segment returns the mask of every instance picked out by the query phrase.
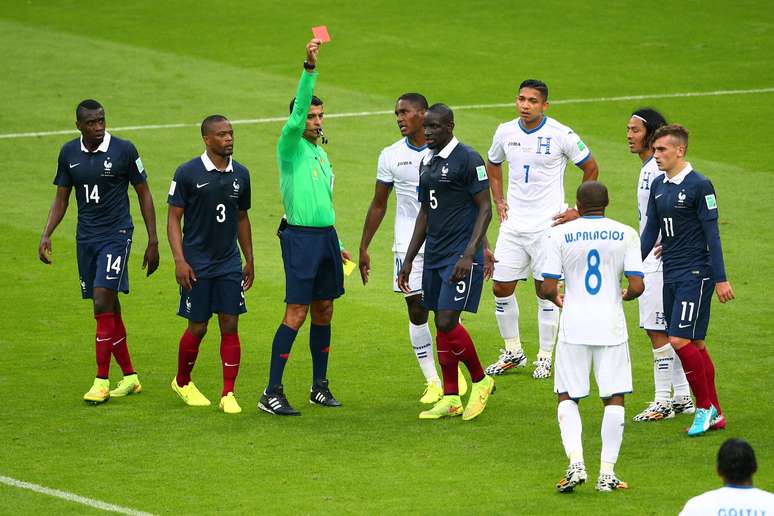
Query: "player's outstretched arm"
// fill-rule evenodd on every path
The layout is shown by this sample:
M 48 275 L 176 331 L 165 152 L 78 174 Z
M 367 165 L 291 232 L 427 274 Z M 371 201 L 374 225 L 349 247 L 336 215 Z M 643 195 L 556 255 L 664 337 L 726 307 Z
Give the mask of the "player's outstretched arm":
M 51 236 L 63 218 L 67 210 L 69 203 L 69 199 L 72 187 L 68 186 L 58 186 L 55 197 L 50 209 L 46 224 L 40 239 L 38 252 L 39 258 L 44 264 L 51 264 L 50 256 L 52 252 Z
M 486 170 L 492 195 L 498 212 L 499 220 L 501 223 L 507 220 L 509 207 L 504 197 L 504 193 L 502 171 L 502 164 L 500 163 L 495 164 L 487 160 L 486 166 Z
M 359 248 L 359 268 L 363 285 L 367 284 L 369 278 L 370 268 L 370 257 L 367 251 L 371 241 L 378 229 L 386 213 L 388 203 L 389 195 L 392 185 L 377 180 L 375 188 L 374 196 L 367 212 L 365 220 Z
M 413 265 L 413 261 L 426 238 L 428 207 L 428 202 L 422 202 L 419 212 L 416 219 L 413 235 L 407 250 L 403 265 L 398 276 L 398 284 L 400 289 L 405 293 L 410 293 L 409 278 Z
M 287 123 L 282 127 L 279 143 L 279 149 L 281 153 L 291 153 L 295 146 L 299 144 L 306 126 L 306 121 L 314 90 L 317 74 L 316 70 L 305 70 L 302 75 L 297 87 L 294 105 Z M 312 39 L 306 46 L 306 62 L 316 66 L 317 62 L 317 57 L 321 44 L 320 40 Z
M 189 291 L 192 289 L 192 282 L 197 281 L 194 271 L 186 261 L 183 250 L 181 221 L 184 213 L 184 209 L 173 205 L 169 205 L 168 210 L 167 233 L 168 239 L 175 263 L 175 268 L 176 280 L 179 285 Z
M 491 207 L 491 201 L 489 189 L 478 191 L 473 197 L 473 201 L 478 210 L 471 237 L 462 257 L 456 263 L 450 279 L 453 284 L 460 281 L 469 275 L 473 265 L 473 260 L 476 252 L 485 237 L 492 216 Z
M 243 288 L 246 292 L 252 286 L 254 279 L 254 258 L 251 231 L 251 226 L 248 214 L 245 210 L 238 211 L 238 221 L 237 236 L 238 242 L 245 260 L 245 264 L 243 270 Z
M 159 257 L 157 229 L 156 226 L 156 214 L 151 192 L 147 183 L 139 183 L 134 185 L 138 198 L 141 212 L 146 228 L 148 235 L 148 242 L 143 260 L 142 268 L 147 269 L 146 276 L 153 274 L 158 268 L 160 259 Z
M 626 275 L 627 280 L 628 284 L 627 289 L 623 292 L 622 299 L 625 301 L 629 301 L 637 298 L 643 293 L 645 288 L 644 283 L 643 276 L 636 274 L 631 275 Z

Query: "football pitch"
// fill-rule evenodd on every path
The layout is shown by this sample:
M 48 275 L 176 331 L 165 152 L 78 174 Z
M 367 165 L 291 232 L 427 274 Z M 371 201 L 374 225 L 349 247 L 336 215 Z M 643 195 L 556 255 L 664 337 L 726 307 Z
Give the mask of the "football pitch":
M 158 514 L 492 514 L 676 514 L 688 498 L 719 486 L 713 462 L 721 441 L 733 436 L 749 440 L 758 456 L 757 487 L 774 490 L 773 312 L 768 294 L 774 271 L 770 196 L 774 190 L 774 12 L 767 1 L 692 1 L 649 6 L 648 2 L 423 2 L 266 2 L 198 3 L 179 1 L 94 2 L 4 2 L 0 17 L 2 80 L 0 215 L 0 514 L 82 514 L 120 509 Z M 485 155 L 497 124 L 516 117 L 512 103 L 520 80 L 539 77 L 550 86 L 551 115 L 580 134 L 600 164 L 600 180 L 610 187 L 609 216 L 636 227 L 637 156 L 628 153 L 624 128 L 632 110 L 650 105 L 691 130 L 688 160 L 716 185 L 726 268 L 738 299 L 724 306 L 714 300 L 708 343 L 716 366 L 719 397 L 729 420 L 727 430 L 687 439 L 688 416 L 657 423 L 630 423 L 653 394 L 651 343 L 638 327 L 636 303 L 626 304 L 635 392 L 626 398 L 627 422 L 616 472 L 631 485 L 628 491 L 600 494 L 592 486 L 599 468 L 601 405 L 593 395 L 581 403 L 586 462 L 592 482 L 565 496 L 553 488 L 567 466 L 558 431 L 552 381 L 533 381 L 530 367 L 497 378 L 497 391 L 478 420 L 418 421 L 423 380 L 409 344 L 405 303 L 391 288 L 393 203 L 371 247 L 372 279 L 364 288 L 357 273 L 345 279 L 346 295 L 335 303 L 330 369 L 331 389 L 345 406 L 336 410 L 307 405 L 311 368 L 307 322 L 297 339 L 285 373 L 285 393 L 303 417 L 277 419 L 255 408 L 267 379 L 272 338 L 283 312 L 284 275 L 275 229 L 282 214 L 275 154 L 277 136 L 299 77 L 311 26 L 327 23 L 333 40 L 320 51 L 316 94 L 325 99 L 327 148 L 336 175 L 335 202 L 338 234 L 355 257 L 373 188 L 378 151 L 400 137 L 392 111 L 397 95 L 419 90 L 431 101 L 457 106 L 455 136 Z M 213 112 L 235 119 L 235 158 L 250 169 L 256 278 L 240 326 L 242 357 L 236 393 L 244 412 L 235 416 L 185 406 L 170 389 L 184 320 L 176 316 L 178 290 L 166 235 L 166 195 L 176 166 L 203 152 L 198 123 Z M 162 266 L 148 279 L 140 268 L 147 238 L 134 193 L 129 192 L 136 229 L 130 267 L 131 295 L 121 297 L 128 343 L 145 391 L 94 407 L 81 401 L 94 376 L 94 323 L 91 304 L 81 300 L 75 257 L 76 201 L 53 236 L 53 265 L 46 267 L 37 258 L 37 245 L 55 190 L 52 181 L 61 144 L 74 136 L 74 107 L 84 98 L 96 98 L 106 107 L 108 130 L 135 143 L 145 164 L 157 211 Z M 490 286 L 486 284 L 479 312 L 464 319 L 485 365 L 495 360 L 501 345 Z M 217 332 L 214 320 L 192 376 L 204 394 L 216 401 L 222 384 Z M 518 287 L 522 339 L 531 360 L 537 352 L 536 304 L 531 284 Z M 10 478 L 90 499 L 87 504 L 19 487 Z M 568 202 L 582 173 L 570 165 L 565 176 Z M 112 363 L 111 381 L 120 380 L 120 369 Z M 498 227 L 493 223 L 487 235 L 494 243 Z

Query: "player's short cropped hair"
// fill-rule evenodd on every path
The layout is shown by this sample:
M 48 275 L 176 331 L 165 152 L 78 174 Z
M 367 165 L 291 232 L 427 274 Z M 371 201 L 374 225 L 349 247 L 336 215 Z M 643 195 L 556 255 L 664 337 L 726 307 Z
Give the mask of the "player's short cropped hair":
M 538 90 L 542 94 L 544 102 L 548 100 L 548 86 L 543 81 L 535 79 L 527 79 L 522 82 L 519 87 L 519 90 L 526 88 L 530 88 Z
M 429 107 L 427 111 L 439 115 L 444 122 L 454 122 L 454 115 L 452 109 L 448 105 L 441 103 L 436 103 Z
M 319 97 L 312 95 L 311 105 L 316 106 L 323 106 L 323 102 Z M 289 106 L 289 112 L 292 113 L 294 106 L 296 98 L 295 97 L 290 101 Z
M 654 136 L 657 129 L 663 126 L 667 125 L 667 121 L 662 114 L 652 108 L 642 108 L 633 112 L 631 116 L 636 118 L 643 122 L 646 131 L 644 144 L 648 147 L 651 146 L 654 140 Z
M 207 117 L 202 121 L 201 128 L 201 135 L 206 136 L 209 132 L 212 125 L 218 122 L 227 121 L 229 120 L 224 116 L 219 114 L 215 114 Z
M 670 136 L 677 141 L 687 149 L 688 145 L 689 134 L 686 128 L 678 124 L 669 124 L 661 127 L 656 130 L 653 136 L 653 142 L 665 136 Z
M 101 109 L 104 107 L 97 101 L 93 99 L 86 99 L 81 101 L 76 108 L 76 120 L 82 120 L 84 115 L 85 115 L 85 111 L 91 111 Z
M 421 94 L 411 92 L 413 93 L 405 93 L 399 97 L 396 102 L 404 100 L 410 103 L 417 108 L 425 110 L 429 109 L 427 100 L 425 96 Z
M 591 209 L 603 209 L 609 205 L 609 197 L 607 187 L 602 183 L 598 181 L 587 181 L 581 183 L 576 192 L 576 199 L 579 207 L 583 208 L 585 211 Z
M 751 481 L 753 475 L 757 470 L 757 464 L 755 454 L 750 444 L 741 439 L 732 438 L 725 441 L 721 446 L 718 452 L 717 461 L 717 469 L 719 474 L 728 482 L 734 484 L 743 484 Z

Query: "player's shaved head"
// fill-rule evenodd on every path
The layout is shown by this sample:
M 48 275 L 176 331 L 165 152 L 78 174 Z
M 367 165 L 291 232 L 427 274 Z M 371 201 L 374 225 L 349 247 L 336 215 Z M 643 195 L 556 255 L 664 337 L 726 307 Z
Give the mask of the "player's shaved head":
M 448 106 L 442 103 L 436 103 L 428 108 L 428 113 L 432 113 L 438 116 L 440 122 L 446 124 L 454 122 L 454 115 L 452 109 Z
M 97 101 L 93 99 L 86 99 L 81 101 L 76 108 L 76 119 L 80 121 L 84 119 L 88 111 L 94 111 L 98 110 L 103 109 L 103 106 Z
M 609 202 L 608 191 L 606 187 L 603 183 L 596 181 L 585 181 L 578 188 L 576 194 L 577 207 L 580 214 L 583 215 L 587 213 L 603 213 Z
M 201 125 L 201 135 L 205 136 L 210 133 L 213 127 L 217 122 L 228 121 L 228 120 L 225 116 L 217 114 L 208 116 L 204 119 Z
M 428 104 L 427 100 L 424 95 L 417 93 L 413 93 L 405 93 L 398 98 L 396 102 L 404 101 L 408 102 L 418 109 L 427 110 L 428 108 Z
M 751 483 L 753 474 L 757 471 L 757 463 L 754 451 L 750 445 L 746 441 L 739 439 L 732 438 L 725 441 L 720 447 L 717 458 L 717 470 L 719 474 L 728 483 L 740 485 Z

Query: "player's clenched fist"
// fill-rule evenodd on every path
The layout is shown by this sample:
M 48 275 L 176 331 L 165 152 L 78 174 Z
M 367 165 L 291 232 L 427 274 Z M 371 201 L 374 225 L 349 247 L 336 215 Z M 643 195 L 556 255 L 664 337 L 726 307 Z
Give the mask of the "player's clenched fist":
M 307 62 L 312 65 L 316 64 L 316 60 L 320 47 L 322 43 L 319 39 L 312 39 L 306 46 L 307 58 Z

